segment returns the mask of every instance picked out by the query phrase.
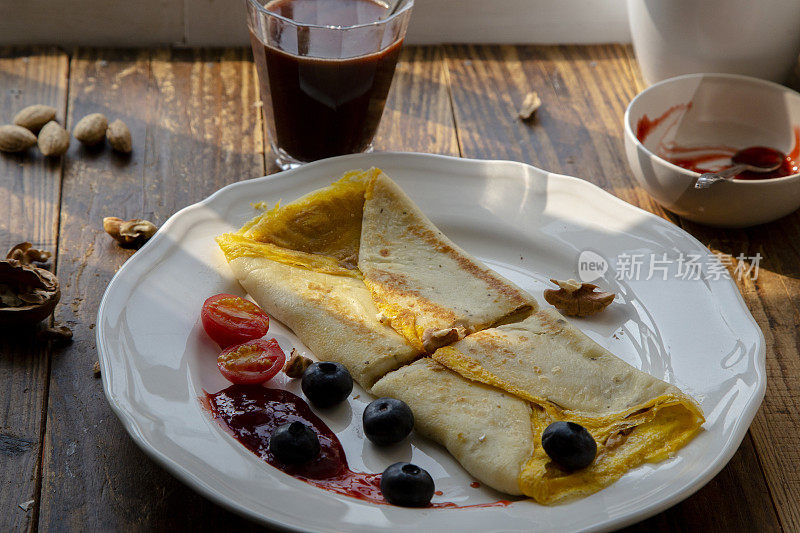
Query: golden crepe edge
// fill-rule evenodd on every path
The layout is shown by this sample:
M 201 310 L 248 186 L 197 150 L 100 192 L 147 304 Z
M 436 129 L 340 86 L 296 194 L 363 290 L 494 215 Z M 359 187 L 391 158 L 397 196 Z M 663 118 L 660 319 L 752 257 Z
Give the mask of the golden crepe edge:
M 366 171 L 353 170 L 346 173 L 339 179 L 324 188 L 317 189 L 283 206 L 279 202 L 271 209 L 247 222 L 237 233 L 255 242 L 268 243 L 285 249 L 334 258 L 344 268 L 355 270 L 358 256 L 363 208 L 367 186 L 380 170 L 370 169 Z
M 516 346 L 503 346 L 501 334 L 487 342 L 486 349 L 494 350 L 492 356 L 502 353 L 510 368 L 519 374 L 518 365 L 532 377 L 545 380 L 581 374 L 577 368 L 569 368 L 569 364 L 588 363 L 604 356 L 613 358 L 616 369 L 629 367 L 630 374 L 653 383 L 647 390 L 655 389 L 656 396 L 627 406 L 622 411 L 593 415 L 567 409 L 542 396 L 537 396 L 488 370 L 475 357 L 475 349 L 468 356 L 458 346 L 475 342 L 469 337 L 453 345 L 440 348 L 431 356 L 434 360 L 467 379 L 495 387 L 530 403 L 534 446 L 530 457 L 521 470 L 519 480 L 521 492 L 543 504 L 550 504 L 593 493 L 611 484 L 629 470 L 647 462 L 661 461 L 686 444 L 699 432 L 705 420 L 702 411 L 693 399 L 675 387 L 632 367 L 595 343 L 578 329 L 570 325 L 554 310 L 541 310 L 524 322 L 541 322 L 551 329 L 531 335 L 528 344 L 514 339 Z M 545 452 L 541 443 L 542 432 L 555 421 L 575 422 L 585 427 L 598 444 L 597 458 L 587 468 L 575 471 L 564 470 L 554 463 Z M 529 360 L 521 360 L 520 355 L 526 347 L 534 346 L 542 338 L 535 335 L 560 335 L 563 331 L 578 338 L 581 343 L 570 346 L 576 353 L 586 355 L 585 361 L 578 357 L 575 362 L 562 361 L 558 373 L 549 375 Z M 492 336 L 491 330 L 485 330 L 474 336 Z M 595 368 L 596 380 L 604 379 Z

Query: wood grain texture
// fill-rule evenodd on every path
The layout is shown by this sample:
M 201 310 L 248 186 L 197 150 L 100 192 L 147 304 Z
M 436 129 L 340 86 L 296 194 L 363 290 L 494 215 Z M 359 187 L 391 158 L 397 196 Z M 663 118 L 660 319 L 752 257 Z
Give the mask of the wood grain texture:
M 727 467 L 694 495 L 666 511 L 623 530 L 628 533 L 639 532 L 643 533 L 658 532 L 689 531 L 726 533 L 741 531 L 776 532 L 783 531 L 770 499 L 770 495 L 760 468 L 759 461 L 751 440 L 748 435 Z
M 75 342 L 53 363 L 44 452 L 40 525 L 45 530 L 101 531 L 204 530 L 224 528 L 251 530 L 252 524 L 207 501 L 170 476 L 137 448 L 112 412 L 103 394 L 101 382 L 91 374 L 97 357 L 93 329 L 99 301 L 112 275 L 133 252 L 121 249 L 101 230 L 103 216 L 143 217 L 160 224 L 175 211 L 206 196 L 228 183 L 263 174 L 262 141 L 257 113 L 252 112 L 255 101 L 254 71 L 244 51 L 125 52 L 78 50 L 71 61 L 69 125 L 89 112 L 104 112 L 109 119 L 122 118 L 131 129 L 134 149 L 129 158 L 112 152 L 106 147 L 88 149 L 77 145 L 70 148 L 64 174 L 59 265 L 64 303 L 57 319 L 74 325 Z
M 227 183 L 263 174 L 263 141 L 255 107 L 257 98 L 253 67 L 245 50 L 218 52 L 165 52 L 130 54 L 100 51 L 79 51 L 73 59 L 70 98 L 71 124 L 89 112 L 102 111 L 111 119 L 119 116 L 132 128 L 135 153 L 128 159 L 107 151 L 74 146 L 75 154 L 65 172 L 65 200 L 62 211 L 62 264 L 65 297 L 71 304 L 60 319 L 79 324 L 73 348 L 53 370 L 42 492 L 49 495 L 40 515 L 42 526 L 78 528 L 81 523 L 102 529 L 164 529 L 180 525 L 201 529 L 215 528 L 221 523 L 239 528 L 250 526 L 191 492 L 143 456 L 125 433 L 103 399 L 100 384 L 89 371 L 96 355 L 91 327 L 105 285 L 130 252 L 118 249 L 99 228 L 102 216 L 143 217 L 159 223 L 181 207 L 198 200 Z M 435 50 L 418 50 L 401 67 L 386 110 L 394 117 L 385 129 L 382 147 L 458 154 L 443 68 Z M 203 509 L 188 520 L 171 509 Z M 428 130 L 428 136 L 417 135 L 421 127 Z
M 681 222 L 682 227 L 714 251 L 736 257 L 741 253 L 746 257 L 761 256 L 757 280 L 734 277 L 747 305 L 764 334 L 767 348 L 766 360 L 767 388 L 764 401 L 755 418 L 748 436 L 754 445 L 781 524 L 786 531 L 800 531 L 800 433 L 794 429 L 800 427 L 800 338 L 797 331 L 800 326 L 800 250 L 792 237 L 800 226 L 800 215 L 795 213 L 776 222 L 742 230 L 725 230 L 709 228 L 686 221 Z
M 448 82 L 443 62 L 443 53 L 441 47 L 404 47 L 400 57 L 382 119 L 374 141 L 375 150 L 392 151 L 410 151 L 457 156 L 459 152 L 449 95 Z
M 641 80 L 629 48 L 619 45 L 587 46 L 507 46 L 499 47 L 447 46 L 446 53 L 457 129 L 463 155 L 467 157 L 512 159 L 527 162 L 549 171 L 582 177 L 631 203 L 680 224 L 679 218 L 663 210 L 640 188 L 635 185 L 626 160 L 622 135 L 622 118 L 627 104 L 641 89 Z M 759 457 L 749 435 L 731 462 L 713 482 L 681 504 L 637 526 L 637 530 L 654 530 L 692 529 L 717 531 L 748 530 L 757 522 L 762 530 L 781 530 L 781 524 L 776 515 L 768 484 L 761 470 Z M 516 113 L 528 91 L 537 91 L 543 103 L 534 120 L 528 123 L 519 120 Z M 702 242 L 709 242 L 710 234 L 695 233 Z M 796 472 L 798 467 L 784 463 L 783 468 Z M 763 329 L 770 326 L 759 319 Z M 763 409 L 755 425 L 763 418 Z M 784 453 L 782 447 L 773 453 Z
M 631 82 L 631 66 L 621 45 L 575 46 L 459 46 L 446 46 L 446 62 L 450 78 L 455 119 L 463 157 L 489 159 L 506 159 L 525 162 L 546 170 L 580 177 L 596 184 L 622 199 L 663 216 L 668 216 L 642 191 L 634 185 L 624 153 L 624 145 L 620 134 L 625 107 L 637 92 Z M 531 121 L 521 121 L 517 114 L 528 92 L 537 92 L 543 104 Z
M 0 329 L 0 531 L 19 531 L 35 527 L 38 501 L 40 456 L 43 425 L 42 413 L 47 400 L 47 386 L 50 352 L 46 343 L 32 339 L 31 335 L 15 336 L 16 331 Z M 0 252 L 3 258 L 10 247 L 27 239 L 40 249 L 56 252 L 61 170 L 60 159 L 46 159 L 34 148 L 22 154 L 0 154 Z M 21 52 L 0 48 L 0 123 L 10 123 L 16 112 L 31 104 L 46 104 L 57 108 L 59 120 L 63 123 L 66 106 L 68 59 L 64 52 L 48 49 L 32 49 Z M 26 511 L 20 508 L 19 504 L 32 500 L 36 502 Z

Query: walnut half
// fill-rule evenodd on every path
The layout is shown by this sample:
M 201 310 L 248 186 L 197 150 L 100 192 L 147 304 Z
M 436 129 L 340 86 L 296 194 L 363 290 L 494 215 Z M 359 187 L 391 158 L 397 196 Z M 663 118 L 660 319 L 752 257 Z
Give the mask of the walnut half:
M 595 292 L 598 286 L 588 283 L 581 283 L 572 279 L 564 281 L 552 279 L 550 281 L 558 285 L 559 289 L 548 289 L 544 291 L 544 297 L 546 301 L 558 309 L 563 315 L 572 316 L 588 316 L 603 311 L 614 299 L 616 294 L 609 292 Z
M 51 257 L 50 253 L 38 250 L 32 247 L 31 243 L 25 242 L 17 245 L 10 250 L 5 260 L 0 261 L 0 326 L 11 325 L 36 324 L 51 314 L 60 298 L 60 289 L 58 279 L 49 271 L 34 264 L 44 262 Z
M 139 247 L 156 233 L 157 229 L 155 225 L 148 221 L 140 219 L 134 219 L 125 221 L 117 217 L 105 217 L 103 220 L 103 227 L 105 231 L 119 243 L 122 247 Z

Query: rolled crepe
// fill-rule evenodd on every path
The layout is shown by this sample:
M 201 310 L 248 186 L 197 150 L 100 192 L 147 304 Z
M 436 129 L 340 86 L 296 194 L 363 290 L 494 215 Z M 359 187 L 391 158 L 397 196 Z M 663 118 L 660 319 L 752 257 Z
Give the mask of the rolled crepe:
M 461 249 L 438 230 L 396 183 L 379 171 L 372 174 L 367 185 L 364 204 L 358 266 L 377 306 L 389 324 L 418 349 L 429 352 L 489 326 L 520 320 L 536 310 L 537 304 L 532 297 Z
M 645 462 L 662 460 L 681 447 L 695 435 L 704 421 L 703 414 L 695 402 L 677 388 L 632 367 L 597 344 L 553 310 L 541 310 L 522 322 L 500 326 L 475 333 L 450 346 L 440 348 L 432 355 L 433 359 L 470 380 L 494 386 L 530 403 L 532 412 L 534 450 L 519 475 L 520 491 L 541 503 L 549 503 L 594 492 L 612 483 L 628 470 Z M 588 468 L 573 472 L 560 469 L 541 448 L 541 434 L 547 426 L 556 421 L 573 421 L 586 427 L 598 443 L 598 456 Z
M 397 398 L 408 404 L 415 416 L 415 431 L 445 446 L 470 474 L 493 488 L 512 495 L 522 495 L 518 480 L 520 472 L 533 451 L 533 433 L 531 421 L 531 409 L 528 403 L 496 388 L 470 381 L 426 357 L 381 378 L 373 387 L 373 394 Z
M 344 365 L 359 384 L 369 391 L 376 380 L 386 373 L 412 361 L 421 354 L 392 329 L 378 321 L 376 317 L 378 312 L 364 283 L 356 274 L 330 273 L 318 266 L 313 270 L 303 260 L 314 262 L 317 258 L 282 250 L 278 253 L 269 245 L 254 242 L 237 235 L 227 234 L 218 238 L 218 242 L 224 253 L 235 276 L 254 301 L 272 316 L 293 330 L 318 359 L 338 362 Z M 336 265 L 327 265 L 335 271 Z

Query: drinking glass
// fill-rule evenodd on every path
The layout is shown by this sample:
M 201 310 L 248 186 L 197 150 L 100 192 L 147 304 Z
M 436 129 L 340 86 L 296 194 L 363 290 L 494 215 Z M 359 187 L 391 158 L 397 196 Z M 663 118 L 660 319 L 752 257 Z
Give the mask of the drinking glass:
M 285 169 L 322 158 L 371 150 L 372 140 L 379 124 L 413 6 L 413 0 L 402 0 L 392 15 L 389 5 L 371 0 L 247 0 L 250 37 L 260 84 L 262 110 L 271 147 L 279 167 Z

